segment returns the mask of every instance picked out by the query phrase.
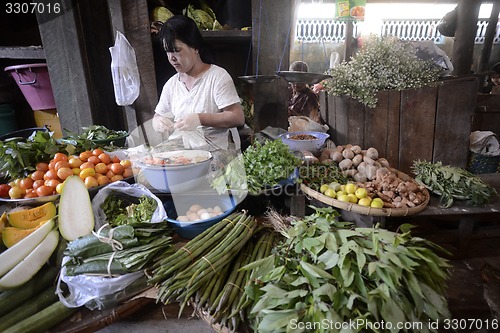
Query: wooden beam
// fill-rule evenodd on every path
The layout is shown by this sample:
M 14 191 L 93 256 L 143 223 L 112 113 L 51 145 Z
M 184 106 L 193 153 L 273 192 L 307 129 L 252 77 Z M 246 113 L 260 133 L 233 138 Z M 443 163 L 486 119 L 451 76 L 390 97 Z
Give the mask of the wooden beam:
M 289 66 L 290 40 L 291 23 L 295 1 L 252 0 L 252 9 L 253 22 L 252 31 L 252 43 L 255 75 L 274 75 L 277 70 L 287 71 Z M 286 80 L 278 79 L 270 83 L 258 83 L 254 85 L 254 112 L 256 129 L 260 130 L 268 126 L 285 128 L 288 126 L 287 103 L 289 94 Z
M 491 53 L 493 42 L 495 36 L 499 13 L 500 11 L 500 1 L 496 1 L 493 5 L 485 35 L 482 52 L 479 61 L 478 69 L 478 73 L 484 72 L 488 70 L 488 64 Z M 483 82 L 481 82 L 481 88 Z
M 57 109 L 62 127 L 77 132 L 83 126 L 92 125 L 92 119 L 90 98 L 88 94 L 84 63 L 82 58 L 83 50 L 79 42 L 79 30 L 75 16 L 75 9 L 71 0 L 61 0 L 62 11 L 57 15 L 45 13 L 37 14 L 37 19 L 39 23 L 39 28 L 48 68 Z
M 481 2 L 480 0 L 458 0 L 458 12 L 457 25 L 455 31 L 455 41 L 453 47 L 453 55 L 452 62 L 454 69 L 453 74 L 458 76 L 470 74 L 472 67 L 473 61 L 474 39 L 475 41 L 476 29 L 470 29 L 476 26 Z

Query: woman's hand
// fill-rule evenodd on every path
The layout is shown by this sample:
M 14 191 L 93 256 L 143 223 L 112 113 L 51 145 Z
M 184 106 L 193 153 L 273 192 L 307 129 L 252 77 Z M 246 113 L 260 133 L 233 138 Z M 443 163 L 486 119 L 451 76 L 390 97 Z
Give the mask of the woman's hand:
M 181 131 L 192 131 L 196 129 L 197 127 L 201 125 L 200 119 L 198 114 L 189 114 L 176 121 L 174 126 L 175 128 L 180 130 Z
M 159 114 L 155 114 L 152 120 L 152 125 L 153 129 L 157 132 L 169 132 L 173 131 L 174 127 L 174 125 L 173 121 L 166 117 Z

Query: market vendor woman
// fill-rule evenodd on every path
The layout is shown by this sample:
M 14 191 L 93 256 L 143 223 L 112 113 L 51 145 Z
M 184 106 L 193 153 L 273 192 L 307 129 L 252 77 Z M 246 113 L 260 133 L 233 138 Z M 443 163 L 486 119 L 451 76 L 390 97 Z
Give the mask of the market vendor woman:
M 164 24 L 160 32 L 159 38 L 167 54 L 168 60 L 175 69 L 177 73 L 168 80 L 164 86 L 152 122 L 154 130 L 160 132 L 166 132 L 170 135 L 169 140 L 181 140 L 185 148 L 196 148 L 208 146 L 214 149 L 227 149 L 230 143 L 234 143 L 234 148 L 239 149 L 239 139 L 236 127 L 243 125 L 245 120 L 239 97 L 232 79 L 226 70 L 210 62 L 206 54 L 202 36 L 199 29 L 193 20 L 183 15 L 176 15 L 167 20 Z

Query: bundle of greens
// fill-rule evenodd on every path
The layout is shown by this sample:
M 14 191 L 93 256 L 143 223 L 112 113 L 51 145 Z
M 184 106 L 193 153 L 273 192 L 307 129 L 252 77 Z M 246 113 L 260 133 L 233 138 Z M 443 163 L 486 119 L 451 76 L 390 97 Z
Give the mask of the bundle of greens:
M 434 332 L 429 323 L 450 317 L 445 294 L 445 283 L 450 265 L 433 251 L 441 248 L 430 242 L 420 238 L 411 237 L 408 226 L 401 226 L 402 234 L 378 228 L 354 228 L 351 223 L 337 221 L 338 213 L 330 207 L 323 209 L 316 208 L 315 214 L 291 222 L 289 230 L 281 229 L 286 239 L 275 247 L 272 256 L 253 262 L 242 269 L 257 269 L 252 283 L 245 290 L 255 303 L 251 311 L 253 330 L 261 332 L 288 332 L 294 330 L 294 324 L 300 323 L 307 332 L 344 332 L 342 323 L 357 323 L 352 332 L 380 332 L 380 322 L 386 323 L 386 327 L 396 327 L 397 323 L 411 322 L 420 324 L 419 332 Z
M 234 159 L 225 167 L 224 172 L 213 179 L 211 185 L 221 193 L 225 192 L 228 183 L 232 191 L 246 191 L 253 195 L 259 194 L 263 189 L 270 188 L 279 185 L 280 181 L 288 179 L 293 173 L 297 167 L 301 164 L 301 160 L 290 151 L 287 145 L 280 140 L 268 140 L 263 144 L 257 141 L 251 146 L 246 149 L 242 156 Z
M 144 268 L 156 258 L 167 254 L 173 251 L 172 245 L 171 230 L 165 221 L 160 223 L 137 223 L 133 225 L 123 225 L 113 228 L 107 226 L 102 228 L 97 232 L 79 238 L 68 243 L 64 254 L 71 259 L 65 264 L 67 276 L 72 276 L 82 274 L 123 274 L 137 271 Z
M 497 193 L 493 187 L 487 184 L 480 178 L 461 168 L 443 165 L 441 162 L 433 163 L 425 161 L 414 161 L 413 167 L 413 171 L 416 181 L 423 185 L 432 192 L 440 196 L 440 205 L 445 208 L 449 208 L 453 205 L 454 199 L 465 200 L 471 205 L 483 205 L 488 203 Z
M 154 212 L 156 209 L 158 204 L 154 198 L 144 195 L 139 198 L 139 203 L 129 203 L 120 198 L 119 194 L 112 191 L 100 206 L 106 216 L 106 220 L 111 226 L 115 226 L 129 224 L 133 224 L 150 222 Z

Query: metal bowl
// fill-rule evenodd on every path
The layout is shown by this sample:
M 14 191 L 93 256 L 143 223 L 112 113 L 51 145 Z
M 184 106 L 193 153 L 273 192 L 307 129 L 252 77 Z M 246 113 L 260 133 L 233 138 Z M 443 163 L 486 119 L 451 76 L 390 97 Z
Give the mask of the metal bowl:
M 165 164 L 149 164 L 147 158 L 138 161 L 133 164 L 140 168 L 140 172 L 151 186 L 158 191 L 168 193 L 176 193 L 185 192 L 194 189 L 204 181 L 209 171 L 209 168 L 212 158 L 211 152 L 200 150 L 182 150 L 155 154 L 151 158 L 166 161 Z M 178 156 L 182 156 L 193 159 L 191 163 L 182 164 L 174 163 L 167 163 L 174 160 Z
M 307 131 L 301 132 L 288 132 L 283 134 L 279 136 L 283 143 L 287 144 L 292 151 L 308 151 L 316 155 L 319 154 L 330 135 L 326 133 L 321 132 Z M 312 135 L 317 139 L 305 140 L 295 140 L 291 138 L 296 135 Z

